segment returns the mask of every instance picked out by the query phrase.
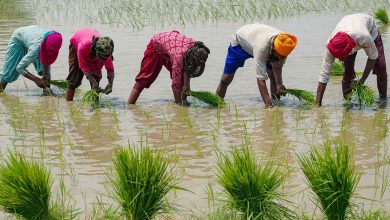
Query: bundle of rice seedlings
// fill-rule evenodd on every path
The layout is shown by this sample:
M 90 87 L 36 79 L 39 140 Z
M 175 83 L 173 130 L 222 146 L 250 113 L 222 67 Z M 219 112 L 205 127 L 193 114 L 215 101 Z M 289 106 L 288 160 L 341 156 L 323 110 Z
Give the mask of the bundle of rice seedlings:
M 50 172 L 46 170 L 43 164 L 32 161 L 28 161 L 22 154 L 9 152 L 7 160 L 3 161 L 0 167 L 0 206 L 3 211 L 13 214 L 26 219 L 56 219 L 49 215 L 51 190 L 53 181 Z
M 360 108 L 362 108 L 362 106 L 371 107 L 375 102 L 376 92 L 370 87 L 366 85 L 358 83 L 356 83 L 353 87 L 350 93 L 348 94 L 347 99 L 348 102 L 352 102 L 352 100 L 357 100 L 358 103 Z
M 314 105 L 315 103 L 315 97 L 313 93 L 305 90 L 295 89 L 287 89 L 285 90 L 287 94 L 292 95 L 299 99 L 303 104 L 308 105 Z
M 282 188 L 289 172 L 286 169 L 276 165 L 271 160 L 261 165 L 253 152 L 246 146 L 241 149 L 234 148 L 232 154 L 227 154 L 219 152 L 217 154 L 218 159 L 217 164 L 217 181 L 223 187 L 223 192 L 226 196 L 227 205 L 233 210 L 238 211 L 244 219 L 293 219 L 295 214 L 283 204 L 286 200 L 281 188 Z
M 222 98 L 217 95 L 207 91 L 190 91 L 188 95 L 193 97 L 200 101 L 210 105 L 214 107 L 222 107 L 225 105 L 225 101 Z
M 82 95 L 82 99 L 81 100 L 82 106 L 88 106 L 97 107 L 99 104 L 99 100 L 100 96 L 99 93 L 94 90 L 89 90 Z
M 386 25 L 390 24 L 389 23 L 389 17 L 386 10 L 382 8 L 379 9 L 378 9 L 374 12 L 374 16 L 379 22 L 380 23 Z
M 67 81 L 65 80 L 50 80 L 50 84 L 55 86 L 59 88 L 59 89 L 66 90 L 67 88 Z
M 321 205 L 321 209 L 328 219 L 332 219 L 341 220 L 346 218 L 351 212 L 352 205 L 350 201 L 354 193 L 361 176 L 355 169 L 353 158 L 348 145 L 340 143 L 335 143 L 335 145 L 328 144 L 324 144 L 323 150 L 319 151 L 317 147 L 312 148 L 311 152 L 307 155 L 298 155 L 298 161 L 300 166 L 310 187 L 315 194 L 318 201 Z
M 342 76 L 344 72 L 344 66 L 342 62 L 338 60 L 335 60 L 332 65 L 331 74 L 331 76 Z
M 156 215 L 169 212 L 171 208 L 167 200 L 167 194 L 173 189 L 178 188 L 176 185 L 178 181 L 176 174 L 169 165 L 169 162 L 163 157 L 162 153 L 158 152 L 153 153 L 152 149 L 147 146 L 139 148 L 130 146 L 116 149 L 114 159 L 113 157 L 114 170 L 108 176 L 108 190 L 109 194 L 121 207 L 127 219 L 140 220 L 153 219 Z

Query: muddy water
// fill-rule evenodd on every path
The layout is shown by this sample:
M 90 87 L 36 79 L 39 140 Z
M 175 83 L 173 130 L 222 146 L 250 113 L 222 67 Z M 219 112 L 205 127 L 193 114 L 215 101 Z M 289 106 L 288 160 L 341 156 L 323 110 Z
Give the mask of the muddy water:
M 219 112 L 196 103 L 186 109 L 173 104 L 169 73 L 164 69 L 151 88 L 143 92 L 136 106 L 127 107 L 126 102 L 146 46 L 153 34 L 175 28 L 186 34 L 204 42 L 211 50 L 204 76 L 191 81 L 191 89 L 215 91 L 223 67 L 230 36 L 242 23 L 201 25 L 186 27 L 166 27 L 159 29 L 145 28 L 138 32 L 124 27 L 112 27 L 101 24 L 94 25 L 102 34 L 111 36 L 115 43 L 115 59 L 116 77 L 112 94 L 103 97 L 103 101 L 108 103 L 100 111 L 80 110 L 77 98 L 89 88 L 86 82 L 81 86 L 75 102 L 67 103 L 62 96 L 56 98 L 40 96 L 41 91 L 31 83 L 21 78 L 7 87 L 6 93 L 0 95 L 0 149 L 2 153 L 13 147 L 37 158 L 43 158 L 58 180 L 64 177 L 79 207 L 89 215 L 98 192 L 105 192 L 103 187 L 105 168 L 110 165 L 115 145 L 121 144 L 146 142 L 163 150 L 171 159 L 181 177 L 180 185 L 193 192 L 179 192 L 171 199 L 183 212 L 173 218 L 185 218 L 191 210 L 206 211 L 208 206 L 206 190 L 208 183 L 214 181 L 216 161 L 214 149 L 218 147 L 228 152 L 234 144 L 250 143 L 258 155 L 266 158 L 273 154 L 279 162 L 294 168 L 288 182 L 287 191 L 300 210 L 307 206 L 307 211 L 312 211 L 313 206 L 310 202 L 310 195 L 296 161 L 296 154 L 309 151 L 311 145 L 319 144 L 328 139 L 341 139 L 354 146 L 356 163 L 363 175 L 357 191 L 364 198 L 383 200 L 390 199 L 390 191 L 381 192 L 382 179 L 388 179 L 384 161 L 388 148 L 388 108 L 346 111 L 342 104 L 340 77 L 332 78 L 327 88 L 322 108 L 306 109 L 291 97 L 283 97 L 280 107 L 265 111 L 256 85 L 253 60 L 247 60 L 245 68 L 239 69 L 227 93 L 228 106 Z M 288 87 L 315 91 L 326 40 L 342 14 L 321 14 L 274 21 L 262 21 L 299 36 L 299 45 L 288 59 L 284 69 L 284 83 Z M 68 38 L 83 25 L 63 22 L 51 24 L 54 29 L 62 33 L 65 41 L 57 62 L 52 67 L 52 79 L 65 79 L 67 75 Z M 9 37 L 18 26 L 32 23 L 47 24 L 51 22 L 29 20 L 29 18 L 12 20 L 0 18 L 0 64 L 3 64 L 4 54 Z M 358 200 L 366 206 L 385 207 L 389 212 L 390 208 L 386 203 Z M 362 71 L 366 58 L 361 51 L 357 59 L 357 71 Z M 381 29 L 386 52 L 390 38 L 386 29 Z M 375 88 L 375 76 L 370 76 L 366 83 Z M 104 78 L 102 87 L 107 82 Z

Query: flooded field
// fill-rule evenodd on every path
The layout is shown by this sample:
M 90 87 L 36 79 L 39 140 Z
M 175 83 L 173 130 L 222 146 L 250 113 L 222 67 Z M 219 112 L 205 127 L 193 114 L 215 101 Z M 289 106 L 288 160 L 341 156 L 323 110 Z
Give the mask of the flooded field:
M 62 90 L 54 90 L 60 97 L 41 97 L 41 90 L 30 82 L 21 78 L 16 82 L 8 85 L 5 93 L 0 94 L 0 152 L 4 154 L 14 148 L 38 159 L 43 159 L 48 168 L 55 174 L 55 189 L 59 188 L 59 180 L 63 178 L 73 198 L 72 202 L 81 212 L 78 219 L 90 219 L 98 196 L 105 203 L 113 203 L 105 195 L 104 187 L 106 168 L 111 166 L 115 146 L 120 145 L 148 143 L 164 152 L 178 171 L 180 178 L 179 186 L 189 191 L 178 190 L 169 197 L 178 210 L 167 218 L 174 219 L 188 219 L 192 213 L 206 213 L 211 206 L 207 190 L 212 184 L 217 196 L 220 189 L 216 183 L 216 147 L 225 153 L 242 144 L 251 145 L 257 156 L 276 157 L 279 162 L 293 169 L 284 188 L 294 203 L 291 207 L 299 213 L 306 212 L 310 215 L 318 211 L 312 201 L 312 196 L 297 162 L 297 154 L 308 152 L 312 146 L 316 146 L 328 140 L 341 140 L 353 147 L 355 163 L 362 176 L 357 188 L 358 198 L 353 199 L 361 208 L 367 210 L 382 209 L 390 213 L 389 170 L 390 166 L 388 125 L 389 119 L 389 107 L 381 108 L 377 105 L 369 109 L 346 109 L 343 105 L 341 89 L 341 77 L 333 77 L 327 85 L 322 108 L 306 108 L 291 96 L 283 97 L 279 107 L 265 110 L 256 84 L 254 60 L 248 60 L 244 68 L 239 69 L 226 95 L 227 106 L 219 110 L 209 108 L 192 100 L 192 105 L 186 108 L 174 105 L 169 73 L 164 69 L 151 88 L 144 91 L 135 106 L 127 106 L 127 100 L 147 44 L 155 33 L 175 29 L 205 43 L 211 50 L 204 75 L 191 81 L 191 89 L 215 91 L 220 79 L 231 34 L 248 20 L 269 24 L 298 37 L 298 46 L 288 58 L 283 70 L 285 87 L 316 91 L 325 42 L 337 23 L 344 14 L 340 12 L 321 12 L 300 14 L 292 10 L 292 17 L 280 16 L 260 16 L 256 19 L 219 19 L 215 22 L 208 18 L 205 24 L 185 20 L 185 27 L 172 17 L 170 21 L 153 27 L 147 17 L 139 23 L 140 26 L 101 19 L 79 12 L 75 14 L 63 9 L 60 2 L 37 9 L 36 14 L 26 9 L 29 5 L 16 6 L 6 0 L 4 4 L 10 4 L 0 9 L 16 7 L 6 13 L 0 13 L 0 67 L 3 63 L 5 51 L 9 38 L 17 27 L 30 24 L 48 25 L 63 35 L 64 42 L 57 61 L 52 67 L 52 79 L 65 79 L 68 73 L 68 43 L 71 36 L 81 27 L 93 25 L 101 34 L 111 36 L 115 42 L 114 63 L 116 72 L 112 94 L 102 97 L 103 106 L 100 110 L 80 109 L 79 102 L 82 92 L 89 90 L 89 84 L 84 81 L 73 103 L 65 101 Z M 386 27 L 380 27 L 387 61 L 390 59 L 390 36 Z M 366 60 L 365 52 L 359 51 L 356 63 L 356 71 L 363 71 Z M 86 1 L 71 1 L 70 6 L 82 10 Z M 371 14 L 375 4 L 368 0 L 369 7 L 357 11 Z M 376 89 L 376 76 L 370 75 L 366 83 Z M 104 72 L 101 86 L 107 83 Z M 358 12 L 351 8 L 349 12 Z

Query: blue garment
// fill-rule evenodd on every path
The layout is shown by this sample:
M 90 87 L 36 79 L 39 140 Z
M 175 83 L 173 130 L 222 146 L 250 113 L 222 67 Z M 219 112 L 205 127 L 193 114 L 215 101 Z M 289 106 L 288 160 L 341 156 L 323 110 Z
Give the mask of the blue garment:
M 32 63 L 39 75 L 42 75 L 43 70 L 43 66 L 40 62 L 39 55 L 40 49 L 40 45 L 48 35 L 53 32 L 35 25 L 31 26 L 28 26 L 19 28 L 15 31 L 11 37 L 6 51 L 4 64 L 1 72 L 0 73 L 0 79 L 2 83 L 9 83 L 13 82 L 19 78 L 20 74 L 24 75 L 28 73 L 27 68 Z
M 229 45 L 228 52 L 226 58 L 224 70 L 224 74 L 232 74 L 236 72 L 236 71 L 239 67 L 243 67 L 246 59 L 251 58 L 253 58 L 253 56 L 249 54 L 242 49 L 240 45 L 234 46 Z

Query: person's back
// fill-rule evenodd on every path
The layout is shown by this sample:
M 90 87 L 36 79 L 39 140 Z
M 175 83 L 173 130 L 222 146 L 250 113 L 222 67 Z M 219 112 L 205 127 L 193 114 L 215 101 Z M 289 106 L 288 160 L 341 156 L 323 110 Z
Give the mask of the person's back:
M 30 45 L 31 43 L 35 42 L 39 42 L 39 43 L 43 41 L 45 33 L 51 32 L 50 31 L 50 30 L 46 28 L 41 27 L 36 25 L 32 25 L 30 26 L 21 27 L 17 29 L 16 29 L 13 35 L 11 36 L 15 37 L 19 40 L 20 40 L 22 44 L 26 47 L 26 50 Z
M 237 30 L 237 31 L 233 36 L 232 42 L 232 46 L 235 46 L 234 41 L 236 38 L 238 44 L 241 46 L 244 51 L 253 56 L 255 50 L 264 50 L 265 47 L 267 47 L 268 43 L 273 36 L 278 35 L 281 31 L 273 27 L 264 24 L 256 23 L 254 24 L 249 24 L 244 26 Z
M 356 13 L 358 14 L 353 14 L 345 16 L 339 21 L 330 37 L 329 36 L 328 42 L 338 33 L 336 32 L 342 31 L 348 34 L 353 38 L 355 39 L 359 36 L 364 35 L 370 35 L 375 40 L 378 34 L 378 29 L 376 28 L 375 19 L 371 16 L 366 14 L 360 13 Z

